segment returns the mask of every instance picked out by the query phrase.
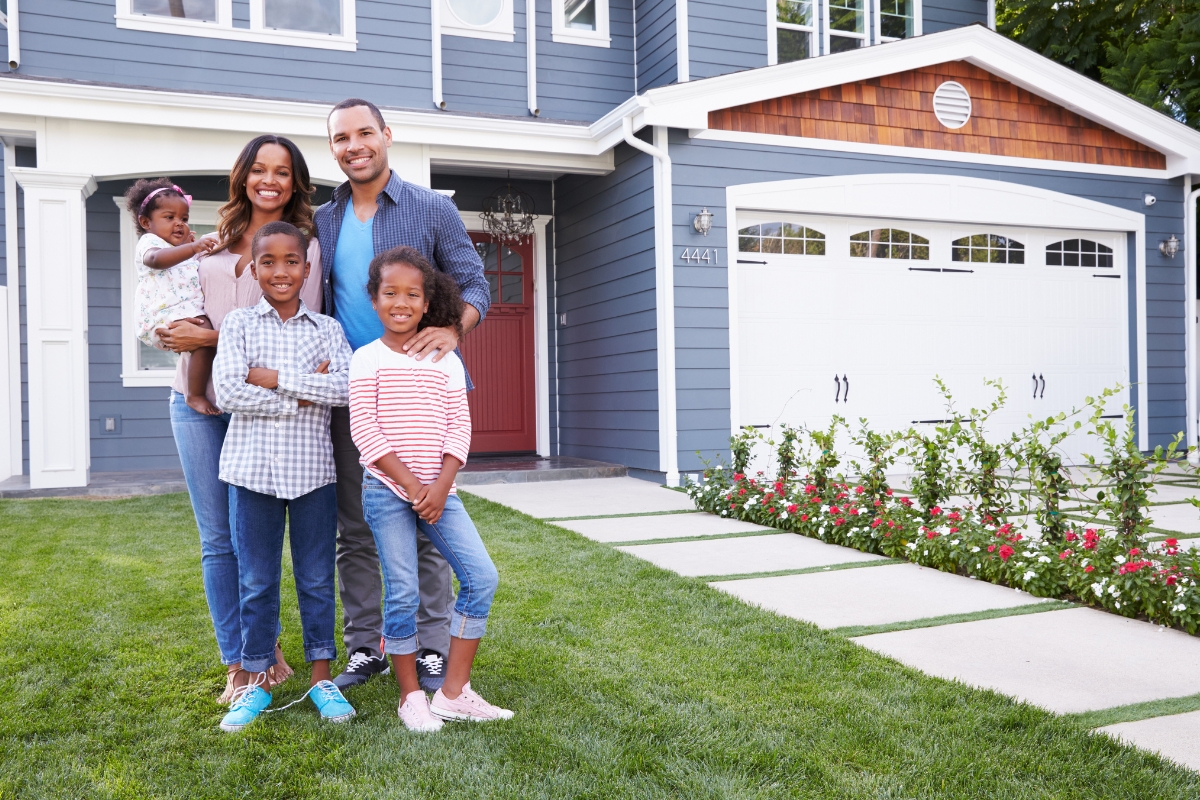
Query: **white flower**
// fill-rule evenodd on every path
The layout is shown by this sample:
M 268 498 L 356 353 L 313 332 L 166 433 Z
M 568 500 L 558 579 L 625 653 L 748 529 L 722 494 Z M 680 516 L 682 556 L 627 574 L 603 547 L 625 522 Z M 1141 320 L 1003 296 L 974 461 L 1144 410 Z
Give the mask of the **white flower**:
M 728 510 L 727 509 L 723 509 L 721 512 L 721 516 L 726 516 L 728 512 Z
M 960 540 L 959 539 L 955 539 L 951 541 L 951 544 L 956 546 L 960 544 Z
M 1108 587 L 1108 593 L 1115 598 L 1120 596 L 1120 592 L 1116 585 L 1112 585 Z
M 1023 578 L 1024 581 L 1029 581 L 1037 577 L 1036 573 L 1033 570 L 1029 570 L 1024 573 Z
M 1051 559 L 1045 555 L 1041 555 L 1038 559 L 1039 562 L 1044 563 L 1050 563 Z
M 748 508 L 753 505 L 757 502 L 757 498 L 752 497 L 747 499 L 744 506 Z
M 1114 561 L 1119 564 L 1121 564 L 1125 563 L 1126 559 L 1124 556 L 1119 555 L 1115 557 Z
M 1117 609 L 1121 609 L 1121 605 L 1119 601 L 1114 601 L 1114 604 Z
M 782 522 L 782 520 L 786 520 L 788 517 L 788 513 L 785 511 L 779 515 L 779 518 Z
M 906 545 L 910 550 L 915 550 L 917 546 L 916 542 L 912 542 Z
M 970 552 L 975 553 L 981 552 L 980 551 L 980 547 L 976 546 L 972 547 Z
M 1103 593 L 1103 588 L 1102 584 L 1098 583 L 1093 583 L 1091 587 L 1094 592 L 1097 596 L 1101 596 Z
M 1171 607 L 1173 612 L 1182 612 L 1186 610 L 1186 605 L 1181 603 Z
M 826 505 L 822 505 L 820 508 L 821 513 L 829 513 L 829 511 L 830 507 Z

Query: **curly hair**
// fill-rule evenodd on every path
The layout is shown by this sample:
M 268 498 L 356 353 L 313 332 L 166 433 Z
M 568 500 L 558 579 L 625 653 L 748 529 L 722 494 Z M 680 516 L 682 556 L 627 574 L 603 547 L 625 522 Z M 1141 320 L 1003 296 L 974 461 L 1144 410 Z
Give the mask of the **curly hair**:
M 418 322 L 417 331 L 430 327 L 449 327 L 455 329 L 460 340 L 463 336 L 462 323 L 463 310 L 460 289 L 452 277 L 436 269 L 417 249 L 407 246 L 399 246 L 378 255 L 370 262 L 366 290 L 372 301 L 376 299 L 382 283 L 382 272 L 385 267 L 400 264 L 412 267 L 420 271 L 425 279 L 423 287 L 428 310 Z
M 178 189 L 170 178 L 162 177 L 151 179 L 139 179 L 125 192 L 126 208 L 132 216 L 139 234 L 147 233 L 140 223 L 140 217 L 148 217 L 159 205 L 161 201 L 169 197 L 185 198 L 184 194 Z M 150 194 L 157 191 L 143 209 L 142 205 Z
M 286 137 L 267 134 L 256 137 L 246 144 L 236 160 L 229 177 L 229 199 L 218 211 L 219 252 L 241 239 L 249 226 L 253 210 L 253 206 L 247 193 L 246 184 L 260 149 L 267 144 L 279 145 L 289 152 L 292 168 L 293 194 L 283 211 L 282 221 L 291 223 L 308 236 L 315 234 L 314 215 L 311 199 L 315 191 L 305 159 L 296 144 Z

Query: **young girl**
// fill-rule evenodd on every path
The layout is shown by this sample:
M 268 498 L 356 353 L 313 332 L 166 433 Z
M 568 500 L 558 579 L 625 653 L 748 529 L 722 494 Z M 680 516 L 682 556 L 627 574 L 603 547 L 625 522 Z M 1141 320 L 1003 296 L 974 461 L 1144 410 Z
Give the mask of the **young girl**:
M 373 533 L 383 571 L 385 589 L 382 651 L 388 654 L 402 694 L 398 715 L 410 731 L 436 732 L 446 720 L 480 721 L 512 718 L 512 712 L 490 704 L 470 688 L 470 672 L 498 582 L 498 574 L 472 522 L 455 492 L 454 480 L 469 452 L 471 429 L 463 365 L 455 353 L 448 353 L 438 362 L 406 356 L 402 347 L 424 327 L 461 327 L 462 302 L 454 279 L 436 270 L 415 248 L 399 247 L 376 256 L 369 265 L 367 291 L 385 330 L 382 337 L 356 351 L 350 365 L 350 411 L 352 435 L 366 471 L 363 486 L 364 515 Z M 451 619 L 451 644 L 444 683 L 430 702 L 419 686 L 415 660 L 417 648 L 416 617 L 419 601 L 416 543 L 418 526 L 452 566 L 461 586 Z
M 141 235 L 135 253 L 135 266 L 139 277 L 135 297 L 139 339 L 148 345 L 163 348 L 156 330 L 180 319 L 197 319 L 206 327 L 212 328 L 204 314 L 203 296 L 199 281 L 197 255 L 211 252 L 217 241 L 211 237 L 196 241 L 188 225 L 191 198 L 167 178 L 138 180 L 126 193 L 127 206 Z M 201 414 L 216 415 L 222 413 L 207 400 L 206 393 L 216 348 L 201 348 L 192 353 L 188 370 L 187 405 Z

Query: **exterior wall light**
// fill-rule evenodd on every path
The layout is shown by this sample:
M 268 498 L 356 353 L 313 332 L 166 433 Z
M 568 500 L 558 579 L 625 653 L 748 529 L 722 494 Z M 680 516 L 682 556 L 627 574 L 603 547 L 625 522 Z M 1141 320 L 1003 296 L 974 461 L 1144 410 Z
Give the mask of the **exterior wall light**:
M 693 226 L 696 231 L 702 235 L 707 236 L 712 227 L 713 214 L 705 207 L 694 217 Z
M 1174 258 L 1180 249 L 1180 241 L 1173 233 L 1169 239 L 1159 242 L 1159 252 L 1168 258 Z

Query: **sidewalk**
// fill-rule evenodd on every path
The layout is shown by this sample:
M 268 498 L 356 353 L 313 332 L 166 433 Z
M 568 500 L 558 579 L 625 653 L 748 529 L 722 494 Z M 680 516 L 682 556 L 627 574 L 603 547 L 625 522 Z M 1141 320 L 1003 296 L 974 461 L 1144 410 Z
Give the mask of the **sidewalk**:
M 1200 637 L 974 580 L 698 511 L 684 494 L 632 478 L 620 477 L 538 484 L 470 486 L 466 491 L 553 523 L 680 574 L 697 578 L 750 604 L 814 624 L 927 673 L 1003 693 L 1062 714 L 1073 714 L 1086 724 L 1200 771 Z M 1153 510 L 1155 534 L 1200 543 L 1200 512 L 1185 500 L 1200 495 L 1200 487 L 1178 475 L 1163 474 Z

